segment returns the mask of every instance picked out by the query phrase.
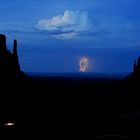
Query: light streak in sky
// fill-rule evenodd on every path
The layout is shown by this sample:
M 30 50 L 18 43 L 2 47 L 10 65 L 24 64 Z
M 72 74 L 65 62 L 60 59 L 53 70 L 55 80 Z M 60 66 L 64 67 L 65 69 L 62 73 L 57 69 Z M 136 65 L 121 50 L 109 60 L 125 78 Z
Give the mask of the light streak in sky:
M 14 126 L 16 124 L 14 123 L 7 123 L 3 125 L 7 126 Z

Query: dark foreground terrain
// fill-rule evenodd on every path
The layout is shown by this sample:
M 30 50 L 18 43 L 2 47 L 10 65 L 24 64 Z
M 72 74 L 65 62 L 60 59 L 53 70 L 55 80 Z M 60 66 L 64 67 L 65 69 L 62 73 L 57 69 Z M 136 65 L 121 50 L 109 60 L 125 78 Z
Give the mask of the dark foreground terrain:
M 140 139 L 140 104 L 139 99 L 140 90 L 139 86 L 140 78 L 140 57 L 134 61 L 134 65 L 133 72 L 126 78 L 122 80 L 110 78 L 100 78 L 80 76 L 66 76 L 29 77 L 21 70 L 18 58 L 17 45 L 17 40 L 14 40 L 13 45 L 13 52 L 11 52 L 7 49 L 6 42 L 6 36 L 0 34 L 0 134 L 0 140 L 7 137 L 11 139 L 49 139 L 71 139 L 87 139 L 91 140 L 96 139 Z
M 1 93 L 1 128 L 7 133 L 12 133 L 13 137 L 17 137 L 17 133 L 26 138 L 36 138 L 41 139 L 45 138 L 50 139 L 118 139 L 140 139 L 140 117 L 139 86 L 137 81 L 134 82 L 125 80 L 105 79 L 82 78 L 66 77 L 29 77 L 24 79 L 16 81 L 3 81 L 0 91 Z M 16 125 L 11 127 L 2 125 L 6 122 L 4 121 L 13 121 Z

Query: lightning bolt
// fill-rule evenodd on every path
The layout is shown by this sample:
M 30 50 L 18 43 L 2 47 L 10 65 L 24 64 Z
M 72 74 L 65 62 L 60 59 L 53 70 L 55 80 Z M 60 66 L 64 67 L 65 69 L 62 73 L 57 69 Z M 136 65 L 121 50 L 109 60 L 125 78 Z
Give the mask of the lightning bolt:
M 88 65 L 88 59 L 86 58 L 82 58 L 79 63 L 80 68 L 79 71 L 82 72 L 86 72 L 86 69 Z

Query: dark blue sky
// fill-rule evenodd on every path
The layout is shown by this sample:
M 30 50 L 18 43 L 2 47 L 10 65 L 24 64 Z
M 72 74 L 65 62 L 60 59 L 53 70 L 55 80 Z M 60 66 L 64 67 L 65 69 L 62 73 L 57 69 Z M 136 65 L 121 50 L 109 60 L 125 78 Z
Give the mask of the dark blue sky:
M 0 10 L 0 33 L 6 34 L 7 38 L 7 45 L 11 50 L 13 39 L 17 38 L 19 49 L 19 56 L 21 67 L 25 72 L 73 72 L 78 72 L 79 68 L 79 61 L 82 56 L 88 58 L 89 62 L 88 72 L 111 73 L 116 73 L 131 72 L 133 67 L 133 62 L 140 54 L 140 10 L 139 6 L 140 4 L 140 0 L 49 0 L 12 0 L 0 0 L 1 5 Z

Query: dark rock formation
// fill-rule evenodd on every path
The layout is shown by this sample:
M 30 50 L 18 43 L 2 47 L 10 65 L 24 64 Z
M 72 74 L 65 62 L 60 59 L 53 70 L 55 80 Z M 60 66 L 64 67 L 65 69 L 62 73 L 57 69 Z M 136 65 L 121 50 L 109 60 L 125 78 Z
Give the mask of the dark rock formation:
M 20 77 L 24 75 L 22 71 L 21 72 L 19 62 L 18 59 L 17 46 L 17 42 L 18 41 L 14 40 L 13 49 L 13 53 L 10 52 L 7 48 L 6 43 L 6 39 L 5 35 L 0 34 L 0 79 L 8 79 L 6 78 L 10 79 L 13 78 L 11 79 L 15 78 L 13 79 Z
M 139 56 L 137 60 L 134 60 L 133 72 L 125 78 L 128 80 L 137 81 L 140 81 L 140 58 Z
M 137 62 L 135 59 L 134 64 L 133 74 L 134 73 L 138 75 L 140 74 L 140 56 L 137 60 Z

